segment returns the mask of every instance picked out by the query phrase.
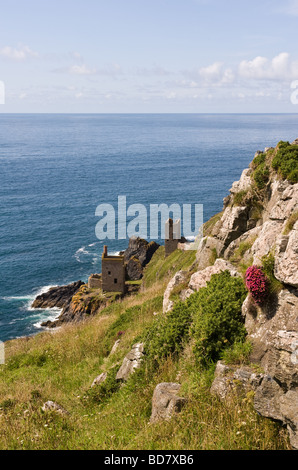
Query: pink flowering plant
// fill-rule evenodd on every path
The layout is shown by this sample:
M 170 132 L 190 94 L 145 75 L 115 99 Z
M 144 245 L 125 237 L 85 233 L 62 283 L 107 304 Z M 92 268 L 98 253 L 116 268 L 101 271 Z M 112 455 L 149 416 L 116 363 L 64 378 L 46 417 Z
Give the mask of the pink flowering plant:
M 257 266 L 250 266 L 247 270 L 245 276 L 246 286 L 256 304 L 261 305 L 265 300 L 268 295 L 269 291 L 269 282 L 267 278 L 262 269 Z

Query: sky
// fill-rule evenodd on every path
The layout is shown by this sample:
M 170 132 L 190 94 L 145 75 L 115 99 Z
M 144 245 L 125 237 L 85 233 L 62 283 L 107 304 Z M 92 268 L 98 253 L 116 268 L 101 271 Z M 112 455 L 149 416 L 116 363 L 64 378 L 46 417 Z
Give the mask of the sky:
M 0 0 L 0 113 L 294 113 L 298 112 L 298 0 L 84 0 Z

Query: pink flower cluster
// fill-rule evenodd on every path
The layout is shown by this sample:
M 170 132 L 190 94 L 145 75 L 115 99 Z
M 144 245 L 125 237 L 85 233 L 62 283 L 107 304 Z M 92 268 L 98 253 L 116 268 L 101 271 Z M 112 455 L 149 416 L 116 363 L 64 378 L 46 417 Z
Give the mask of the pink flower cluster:
M 268 294 L 268 280 L 266 276 L 260 268 L 256 266 L 252 266 L 247 269 L 245 277 L 246 281 L 246 286 L 250 293 L 254 301 L 259 305 L 263 303 L 266 298 Z

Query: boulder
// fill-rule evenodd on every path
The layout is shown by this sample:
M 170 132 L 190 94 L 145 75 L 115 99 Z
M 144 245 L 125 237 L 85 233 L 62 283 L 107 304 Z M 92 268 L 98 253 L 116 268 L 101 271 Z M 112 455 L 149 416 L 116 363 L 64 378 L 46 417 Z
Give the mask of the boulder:
M 297 221 L 288 236 L 281 236 L 278 241 L 276 246 L 275 255 L 275 266 L 274 273 L 276 278 L 280 281 L 284 283 L 297 288 L 298 286 L 298 223 Z
M 170 281 L 168 284 L 166 289 L 164 293 L 163 304 L 163 312 L 165 313 L 169 311 L 173 308 L 174 303 L 170 298 L 172 292 L 175 287 L 186 282 L 188 277 L 188 273 L 184 271 L 178 271 Z
M 253 264 L 260 265 L 261 263 L 262 257 L 267 256 L 274 248 L 276 241 L 281 233 L 283 224 L 282 221 L 273 220 L 269 220 L 262 225 L 261 230 L 258 237 L 254 243 L 251 249 L 252 254 L 253 258 Z
M 211 394 L 216 395 L 222 400 L 228 399 L 230 396 L 246 394 L 247 392 L 256 390 L 263 378 L 263 374 L 257 372 L 252 368 L 248 366 L 235 366 L 227 365 L 222 361 L 218 361 L 213 382 L 210 390 Z
M 219 256 L 222 256 L 225 250 L 231 242 L 240 237 L 243 233 L 247 231 L 248 218 L 249 214 L 249 208 L 245 206 L 229 206 L 225 209 L 220 221 L 215 225 L 211 235 L 215 237 L 222 242 L 223 247 L 218 253 Z
M 200 241 L 196 255 L 197 265 L 198 270 L 204 269 L 210 265 L 210 260 L 214 255 L 215 250 L 217 255 L 219 253 L 224 249 L 224 245 L 221 241 L 214 237 L 208 236 L 200 240 Z
M 297 448 L 298 430 L 297 423 L 298 401 L 298 323 L 297 319 L 298 305 L 298 290 L 293 288 L 283 290 L 269 300 L 262 308 L 255 305 L 249 295 L 242 306 L 242 312 L 245 319 L 245 326 L 248 333 L 248 338 L 253 346 L 251 360 L 260 364 L 265 374 L 264 380 L 256 390 L 255 399 L 255 409 L 264 416 L 278 420 L 288 427 L 292 446 Z M 297 399 L 289 407 L 289 397 Z
M 261 415 L 282 422 L 286 426 L 289 433 L 290 442 L 293 449 L 298 450 L 298 390 L 290 390 L 285 393 L 276 380 L 274 380 L 271 376 L 267 375 L 262 382 L 261 386 L 257 388 L 254 398 L 254 407 Z
M 250 188 L 252 183 L 250 175 L 251 175 L 252 171 L 250 168 L 243 170 L 242 174 L 239 181 L 234 182 L 230 191 L 233 195 L 242 191 L 246 191 Z
M 144 346 L 143 343 L 138 343 L 133 346 L 131 351 L 126 355 L 120 368 L 116 376 L 116 380 L 122 381 L 126 381 L 129 377 L 136 369 L 140 367 L 143 357 Z
M 45 412 L 51 411 L 60 414 L 65 415 L 63 414 L 68 414 L 68 412 L 58 404 L 52 401 L 48 401 L 42 406 L 42 410 Z
M 110 355 L 113 355 L 117 350 L 119 346 L 121 340 L 119 338 L 114 344 L 111 350 Z
M 150 424 L 156 422 L 160 420 L 168 420 L 172 417 L 174 413 L 180 412 L 183 407 L 186 403 L 187 399 L 178 396 L 181 386 L 180 384 L 174 383 L 160 383 L 155 388 L 152 400 L 152 412 L 150 420 Z
M 92 383 L 91 387 L 93 387 L 97 385 L 99 385 L 105 381 L 107 377 L 107 373 L 105 372 L 103 373 L 102 373 L 94 379 L 93 383 Z
M 207 287 L 207 282 L 209 282 L 213 274 L 218 274 L 223 271 L 228 270 L 233 277 L 239 276 L 239 274 L 233 265 L 227 261 L 222 259 L 217 259 L 213 266 L 208 267 L 203 270 L 197 272 L 192 275 L 189 284 L 189 288 L 194 291 L 197 291 L 203 287 Z

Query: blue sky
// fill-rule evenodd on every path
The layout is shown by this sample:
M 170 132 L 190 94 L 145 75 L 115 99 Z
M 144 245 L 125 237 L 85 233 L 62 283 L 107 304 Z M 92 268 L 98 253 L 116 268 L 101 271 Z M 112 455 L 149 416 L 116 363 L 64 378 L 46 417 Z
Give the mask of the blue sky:
M 5 86 L 5 104 L 0 104 L 0 112 L 36 112 L 155 113 L 298 112 L 298 107 L 291 100 L 298 76 L 298 0 L 224 0 L 8 0 L 0 2 L 0 80 Z

